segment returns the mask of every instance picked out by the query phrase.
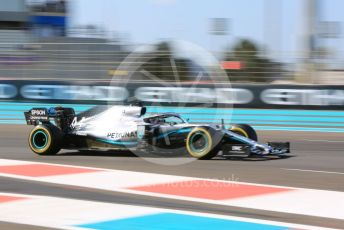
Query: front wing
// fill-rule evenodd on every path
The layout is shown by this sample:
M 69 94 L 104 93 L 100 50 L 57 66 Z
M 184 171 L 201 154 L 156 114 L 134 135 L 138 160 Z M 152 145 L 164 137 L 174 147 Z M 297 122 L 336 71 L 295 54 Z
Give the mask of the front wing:
M 288 142 L 269 142 L 265 144 L 262 144 L 233 132 L 228 130 L 223 130 L 224 134 L 230 138 L 235 140 L 239 142 L 241 144 L 238 144 L 224 143 L 222 147 L 223 153 L 223 155 L 228 155 L 237 154 L 248 155 L 252 154 L 261 155 L 282 155 L 288 153 L 290 153 L 290 143 Z

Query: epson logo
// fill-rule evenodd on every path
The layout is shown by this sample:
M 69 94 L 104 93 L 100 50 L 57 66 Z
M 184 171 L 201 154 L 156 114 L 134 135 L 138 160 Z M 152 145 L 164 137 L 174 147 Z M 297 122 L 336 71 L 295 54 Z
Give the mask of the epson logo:
M 32 111 L 31 109 L 31 115 L 34 116 L 45 116 L 46 115 L 46 111 L 44 110 L 37 110 L 33 109 Z

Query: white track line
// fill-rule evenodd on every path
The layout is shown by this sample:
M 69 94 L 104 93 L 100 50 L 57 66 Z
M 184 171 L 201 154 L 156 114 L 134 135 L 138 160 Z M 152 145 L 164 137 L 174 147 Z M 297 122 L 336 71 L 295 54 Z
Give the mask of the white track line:
M 332 174 L 344 175 L 344 172 L 337 172 L 329 171 L 313 170 L 302 169 L 288 168 L 282 168 L 280 169 L 291 171 L 309 172 L 319 173 Z
M 344 143 L 344 141 L 336 140 L 315 140 L 305 139 L 301 141 L 315 142 L 319 142 L 334 143 Z

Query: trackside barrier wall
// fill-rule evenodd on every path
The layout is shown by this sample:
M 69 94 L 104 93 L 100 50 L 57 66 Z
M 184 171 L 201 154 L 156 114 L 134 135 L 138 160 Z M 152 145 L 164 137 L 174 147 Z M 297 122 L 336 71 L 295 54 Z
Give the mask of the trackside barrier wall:
M 186 84 L 175 85 L 171 84 L 167 86 L 158 84 L 144 83 L 125 84 L 121 83 L 111 84 L 104 82 L 88 82 L 36 81 L 8 81 L 2 80 L 0 84 L 0 124 L 25 124 L 23 112 L 35 106 L 42 107 L 47 107 L 60 105 L 73 107 L 80 112 L 99 104 L 129 104 L 141 100 L 148 108 L 148 113 L 169 112 L 179 113 L 192 122 L 220 123 L 223 117 L 226 124 L 233 123 L 248 123 L 261 130 L 325 131 L 330 132 L 344 132 L 344 87 L 333 85 L 260 85 L 234 84 L 230 85 L 222 84 L 200 84 L 196 85 Z

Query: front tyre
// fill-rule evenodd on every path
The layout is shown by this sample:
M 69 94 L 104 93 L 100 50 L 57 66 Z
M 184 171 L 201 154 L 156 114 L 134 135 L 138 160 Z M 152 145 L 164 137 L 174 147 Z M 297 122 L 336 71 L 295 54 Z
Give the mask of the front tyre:
M 244 124 L 233 124 L 229 131 L 231 131 L 240 135 L 248 138 L 255 141 L 258 141 L 258 136 L 256 132 L 250 125 Z
M 35 153 L 39 155 L 54 155 L 58 153 L 61 148 L 61 144 L 62 134 L 60 129 L 53 125 L 48 124 L 46 125 L 39 125 L 34 128 L 31 132 L 28 140 L 30 149 Z
M 197 127 L 192 130 L 188 135 L 186 141 L 186 147 L 187 151 L 191 156 L 202 160 L 206 159 L 210 159 L 216 156 L 218 152 L 218 150 L 216 146 L 219 142 L 213 138 L 217 135 L 212 135 L 211 130 L 206 129 L 202 127 Z

